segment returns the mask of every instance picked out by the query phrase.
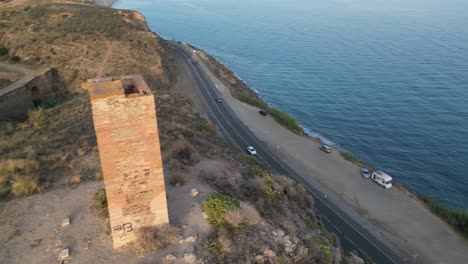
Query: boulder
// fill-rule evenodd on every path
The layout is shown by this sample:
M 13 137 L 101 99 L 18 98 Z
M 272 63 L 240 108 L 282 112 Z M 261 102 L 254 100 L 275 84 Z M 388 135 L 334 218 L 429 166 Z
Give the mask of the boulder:
M 69 249 L 67 248 L 64 249 L 60 252 L 58 256 L 58 260 L 62 262 L 70 259 Z
M 195 188 L 192 188 L 190 191 L 190 196 L 193 197 L 197 197 L 199 195 L 199 191 Z
M 266 249 L 263 253 L 263 255 L 267 258 L 268 258 L 272 259 L 276 257 L 276 253 L 272 250 L 270 249 Z

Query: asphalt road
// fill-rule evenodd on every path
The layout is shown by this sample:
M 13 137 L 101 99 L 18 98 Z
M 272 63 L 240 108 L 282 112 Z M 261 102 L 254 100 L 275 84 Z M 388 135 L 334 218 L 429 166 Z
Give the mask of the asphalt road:
M 172 45 L 177 57 L 183 61 L 189 70 L 193 78 L 197 91 L 208 110 L 208 115 L 211 120 L 216 123 L 229 142 L 241 150 L 245 152 L 248 146 L 253 146 L 257 151 L 257 159 L 261 162 L 269 167 L 278 174 L 289 176 L 304 185 L 314 198 L 316 211 L 322 222 L 328 230 L 334 232 L 340 239 L 341 246 L 347 251 L 354 251 L 360 256 L 365 259 L 371 260 L 376 263 L 406 263 L 401 256 L 399 256 L 378 240 L 349 216 L 328 200 L 322 198 L 325 196 L 307 181 L 303 179 L 308 175 L 301 175 L 288 166 L 272 153 L 268 151 L 267 147 L 248 129 L 227 104 L 216 102 L 216 98 L 221 98 L 215 86 L 200 66 L 192 63 L 192 50 L 187 46 L 173 42 Z

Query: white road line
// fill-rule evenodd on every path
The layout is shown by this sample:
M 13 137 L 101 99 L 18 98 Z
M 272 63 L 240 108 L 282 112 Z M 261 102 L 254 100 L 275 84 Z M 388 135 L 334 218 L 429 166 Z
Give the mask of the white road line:
M 282 163 L 278 161 L 271 155 L 270 156 L 277 164 L 286 171 L 294 178 L 298 181 L 302 183 L 307 190 L 315 197 L 323 203 L 329 209 L 333 212 L 342 220 L 346 223 L 356 232 L 363 238 L 377 249 L 393 263 L 398 263 L 390 257 L 381 249 L 377 246 L 358 230 L 350 223 L 345 219 L 335 210 L 316 194 L 305 184 L 298 179 L 287 167 L 284 167 Z M 247 142 L 240 135 L 232 124 L 227 120 L 226 120 L 234 129 L 237 135 L 245 142 Z M 202 82 L 206 90 L 206 86 L 202 79 L 199 76 L 198 72 L 194 69 L 195 72 Z M 262 151 L 269 155 L 265 150 L 261 144 L 257 144 Z M 225 116 L 220 109 L 218 105 L 216 105 L 222 116 Z M 274 168 L 273 166 L 269 166 L 274 170 L 279 174 Z M 359 249 L 362 253 L 368 257 L 368 255 L 363 252 Z M 259 156 L 261 160 L 268 164 L 268 162 L 266 162 Z M 354 242 L 351 241 L 354 246 Z M 348 240 L 350 239 L 345 236 Z M 252 137 L 255 138 L 257 137 Z

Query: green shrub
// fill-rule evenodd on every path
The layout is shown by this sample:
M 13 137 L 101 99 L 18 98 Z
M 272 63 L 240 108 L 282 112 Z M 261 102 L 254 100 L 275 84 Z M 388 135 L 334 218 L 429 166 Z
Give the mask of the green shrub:
M 273 186 L 274 186 L 274 180 L 271 176 L 267 176 L 263 178 L 263 186 L 262 193 L 264 197 L 268 199 L 272 199 L 275 198 L 276 194 L 276 193 Z
M 239 207 L 239 202 L 233 198 L 229 196 L 218 193 L 213 194 L 203 202 L 203 208 L 206 213 L 208 217 L 208 222 L 214 226 L 218 227 L 226 223 L 224 218 L 226 211 L 232 208 Z
M 33 193 L 39 189 L 39 182 L 38 177 L 26 175 L 14 175 L 12 180 L 11 189 L 11 194 L 12 194 L 16 197 L 24 196 L 25 195 L 29 195 Z
M 236 90 L 233 95 L 236 98 L 241 101 L 251 105 L 254 106 L 264 109 L 267 108 L 267 104 L 260 99 L 250 95 L 244 92 L 237 90 Z
M 319 245 L 323 260 L 323 263 L 328 264 L 332 264 L 333 262 L 333 257 L 329 246 L 324 245 L 320 244 L 322 245 Z
M 287 262 L 286 257 L 282 256 L 277 256 L 276 258 L 275 256 L 276 263 L 281 264 L 286 264 Z
M 425 197 L 423 199 L 432 211 L 433 212 L 440 217 L 450 225 L 460 232 L 466 237 L 468 237 L 468 210 L 451 208 L 442 204 L 434 199 Z
M 270 173 L 268 169 L 261 165 L 257 163 L 252 163 L 254 164 L 250 164 L 247 168 L 247 175 L 250 177 L 264 177 L 270 175 Z
M 216 255 L 220 255 L 223 251 L 223 247 L 221 243 L 220 242 L 209 239 L 205 244 L 205 248 L 213 254 Z
M 28 120 L 31 125 L 35 128 L 40 128 L 46 124 L 47 120 L 47 118 L 44 109 L 41 107 L 29 112 L 28 116 Z
M 4 56 L 8 54 L 8 49 L 6 47 L 0 46 L 0 56 Z
M 56 99 L 45 99 L 40 101 L 39 107 L 46 109 L 52 108 L 56 106 L 58 104 L 58 100 Z
M 296 134 L 300 134 L 303 132 L 302 128 L 298 125 L 295 119 L 291 116 L 277 109 L 271 108 L 268 110 L 271 116 L 280 124 L 292 131 L 292 132 Z
M 341 154 L 345 160 L 350 161 L 354 161 L 355 159 L 353 155 L 349 152 L 345 151 L 346 152 L 342 152 Z

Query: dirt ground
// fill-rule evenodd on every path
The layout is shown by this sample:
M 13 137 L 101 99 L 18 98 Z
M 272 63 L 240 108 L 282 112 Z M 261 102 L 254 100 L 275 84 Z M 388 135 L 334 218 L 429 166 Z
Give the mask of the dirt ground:
M 131 247 L 120 250 L 113 250 L 110 235 L 106 233 L 106 221 L 93 213 L 89 207 L 91 199 L 96 192 L 103 187 L 103 183 L 99 181 L 81 183 L 66 189 L 57 189 L 23 198 L 0 203 L 0 258 L 0 263 L 7 263 L 11 264 L 20 263 L 57 263 L 57 258 L 60 251 L 65 248 L 70 248 L 71 263 L 123 263 L 161 263 L 163 257 L 168 254 L 181 257 L 186 253 L 193 253 L 211 232 L 211 227 L 203 217 L 202 210 L 202 202 L 214 191 L 200 182 L 199 176 L 205 174 L 232 174 L 236 171 L 227 161 L 215 160 L 203 160 L 195 166 L 189 168 L 183 173 L 187 183 L 182 186 L 176 186 L 166 185 L 170 222 L 178 228 L 181 240 L 192 235 L 197 239 L 194 243 L 188 242 L 177 244 L 151 256 L 143 257 L 136 256 Z M 67 227 L 61 227 L 61 221 L 66 218 L 70 218 L 71 224 Z M 192 197 L 188 194 L 193 187 L 199 191 L 198 197 Z M 172 175 L 166 172 L 166 183 Z
M 10 1 L 6 0 L 8 1 L 0 1 L 0 9 L 3 8 L 5 8 L 17 6 L 25 3 L 31 0 L 12 0 Z
M 106 233 L 107 224 L 105 219 L 101 218 L 91 211 L 89 207 L 94 194 L 103 187 L 103 181 L 90 181 L 72 185 L 68 188 L 56 188 L 27 197 L 0 202 L 0 245 L 0 263 L 58 263 L 57 256 L 63 248 L 70 248 L 71 263 L 161 263 L 163 257 L 169 254 L 179 257 L 196 252 L 212 232 L 211 227 L 203 217 L 202 208 L 202 202 L 214 191 L 200 181 L 200 177 L 208 174 L 217 175 L 240 176 L 238 168 L 224 160 L 203 159 L 194 166 L 185 167 L 181 172 L 186 182 L 183 186 L 174 186 L 168 183 L 175 173 L 165 168 L 165 177 L 170 223 L 177 228 L 181 239 L 192 236 L 196 238 L 195 242 L 180 243 L 151 256 L 143 257 L 137 256 L 131 246 L 120 250 L 113 250 L 111 236 Z M 178 80 L 171 90 L 181 96 L 190 96 L 193 91 L 191 82 L 185 71 L 181 71 Z M 66 218 L 70 218 L 71 224 L 67 227 L 61 227 L 61 221 Z M 193 187 L 199 191 L 198 197 L 192 197 L 188 194 Z M 198 111 L 203 112 L 202 102 L 194 102 L 194 106 Z

